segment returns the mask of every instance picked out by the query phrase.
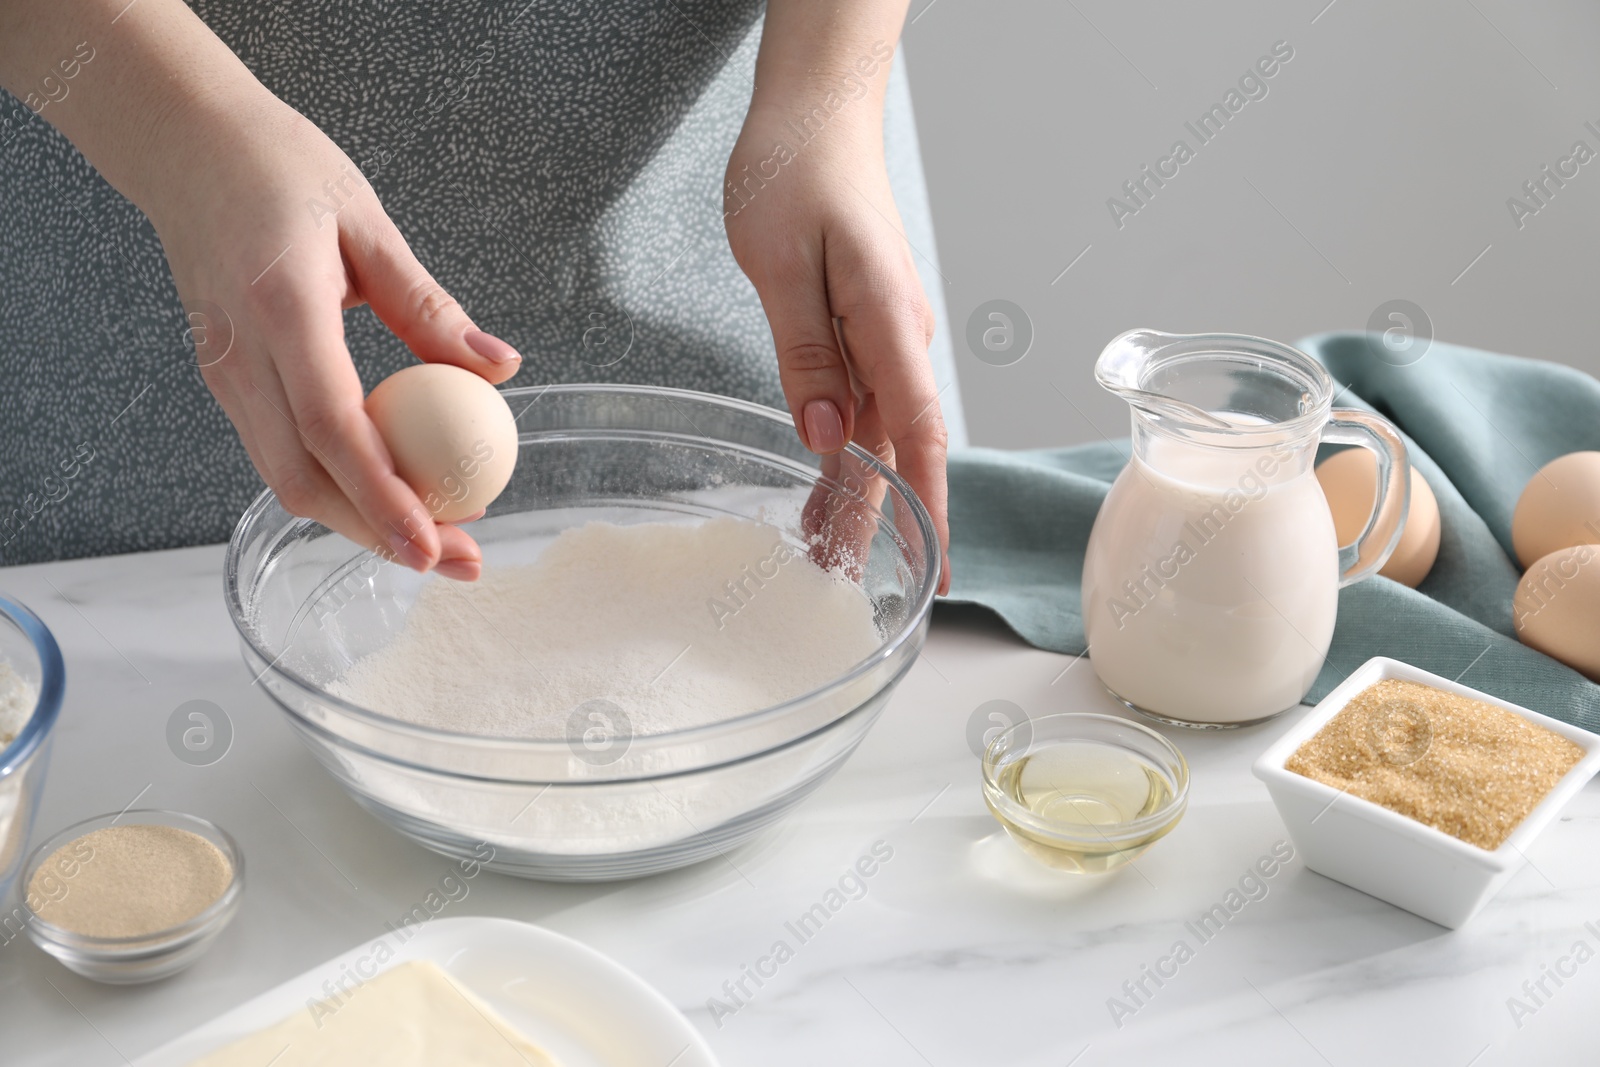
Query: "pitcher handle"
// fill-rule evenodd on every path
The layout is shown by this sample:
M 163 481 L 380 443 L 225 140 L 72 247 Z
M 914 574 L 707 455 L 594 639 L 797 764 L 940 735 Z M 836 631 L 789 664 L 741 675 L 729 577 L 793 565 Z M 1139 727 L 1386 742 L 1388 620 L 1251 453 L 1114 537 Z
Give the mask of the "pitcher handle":
M 1409 511 L 1411 479 L 1406 445 L 1393 425 L 1380 416 L 1356 409 L 1333 409 L 1322 435 L 1322 442 L 1362 446 L 1375 454 L 1377 465 L 1377 492 L 1373 513 L 1355 542 L 1339 548 L 1340 588 L 1362 580 L 1378 570 L 1386 563 L 1399 541 Z

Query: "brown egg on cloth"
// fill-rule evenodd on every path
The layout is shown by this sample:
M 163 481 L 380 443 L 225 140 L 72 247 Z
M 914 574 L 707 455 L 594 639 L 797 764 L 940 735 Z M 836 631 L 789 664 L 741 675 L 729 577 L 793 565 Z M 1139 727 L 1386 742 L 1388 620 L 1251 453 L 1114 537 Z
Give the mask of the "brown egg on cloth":
M 1377 502 L 1377 461 L 1371 452 L 1363 448 L 1349 448 L 1326 459 L 1316 467 L 1316 474 L 1332 513 L 1338 542 L 1341 546 L 1353 543 L 1364 529 Z M 1409 512 L 1398 544 L 1379 574 L 1413 588 L 1420 584 L 1436 562 L 1441 536 L 1441 519 L 1436 497 L 1424 477 L 1413 466 L 1410 470 L 1411 490 Z
M 518 454 L 518 430 L 508 403 L 492 384 L 470 371 L 447 364 L 421 364 L 405 368 L 380 382 L 367 397 L 364 405 L 389 450 L 397 473 L 417 494 L 437 522 L 454 522 L 467 518 L 491 503 L 509 482 Z
M 1579 451 L 1562 456 L 1548 463 L 1533 476 L 1523 490 L 1513 513 L 1512 542 L 1519 563 L 1525 568 L 1556 550 L 1587 544 L 1600 544 L 1600 451 Z
M 1514 625 L 1521 642 L 1560 661 L 1596 681 L 1600 681 L 1600 545 L 1583 544 L 1557 550 L 1533 562 L 1520 581 L 1514 599 Z

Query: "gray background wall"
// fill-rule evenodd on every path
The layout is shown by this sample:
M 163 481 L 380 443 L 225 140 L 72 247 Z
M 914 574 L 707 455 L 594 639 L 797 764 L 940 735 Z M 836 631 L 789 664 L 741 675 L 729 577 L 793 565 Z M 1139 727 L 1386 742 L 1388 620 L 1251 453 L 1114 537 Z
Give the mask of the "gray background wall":
M 1519 229 L 1505 202 L 1582 140 L 1600 154 L 1600 84 L 1600 5 L 1590 0 L 1335 0 L 1175 2 L 1155 0 L 913 0 L 905 39 L 951 320 L 972 443 L 1008 448 L 1066 444 L 1126 433 L 1126 410 L 1092 383 L 1091 366 L 1107 340 L 1129 327 L 1253 333 L 1290 341 L 1316 331 L 1363 327 L 1380 304 L 1402 298 L 1422 307 L 1440 340 L 1557 360 L 1600 373 L 1600 351 L 1593 338 L 1600 245 L 1600 156 L 1584 167 Z M 1198 143 L 1186 129 L 1281 39 L 1295 50 L 1260 99 L 1250 102 L 1119 230 L 1105 203 L 1180 138 Z M 992 366 L 971 355 L 963 334 L 974 308 L 997 297 L 1023 308 L 1036 332 L 1029 354 L 1011 366 Z

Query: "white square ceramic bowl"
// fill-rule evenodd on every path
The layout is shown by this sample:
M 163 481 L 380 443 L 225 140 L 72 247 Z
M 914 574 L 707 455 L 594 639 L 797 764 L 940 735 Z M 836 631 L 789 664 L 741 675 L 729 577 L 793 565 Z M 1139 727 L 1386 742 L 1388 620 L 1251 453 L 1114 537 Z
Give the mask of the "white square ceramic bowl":
M 1451 929 L 1466 923 L 1525 862 L 1522 853 L 1567 802 L 1600 770 L 1600 737 L 1586 731 L 1392 659 L 1377 657 L 1363 664 L 1255 761 L 1253 772 L 1264 783 L 1308 868 Z M 1587 752 L 1498 848 L 1489 852 L 1415 820 L 1285 769 L 1286 760 L 1355 696 L 1377 681 L 1390 678 L 1409 680 L 1501 707 L 1572 740 Z

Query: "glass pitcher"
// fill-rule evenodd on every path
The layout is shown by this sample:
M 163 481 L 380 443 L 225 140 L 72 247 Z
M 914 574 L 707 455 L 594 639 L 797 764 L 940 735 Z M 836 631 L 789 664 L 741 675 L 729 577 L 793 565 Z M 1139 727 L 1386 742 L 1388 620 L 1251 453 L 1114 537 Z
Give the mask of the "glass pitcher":
M 1338 589 L 1378 571 L 1397 544 L 1409 505 L 1409 468 L 1404 442 L 1386 419 L 1357 410 L 1332 409 L 1333 381 L 1320 363 L 1288 345 L 1240 334 L 1177 335 L 1137 329 L 1113 339 L 1096 363 L 1096 381 L 1132 406 L 1132 457 L 1112 486 L 1093 525 L 1084 563 L 1082 608 L 1090 662 L 1103 684 L 1128 707 L 1165 723 L 1204 728 L 1237 727 L 1266 720 L 1295 706 L 1308 691 L 1326 658 L 1335 623 Z M 1378 483 L 1373 514 L 1353 545 L 1339 547 L 1329 507 L 1313 472 L 1317 446 L 1323 442 L 1365 446 L 1377 455 Z

